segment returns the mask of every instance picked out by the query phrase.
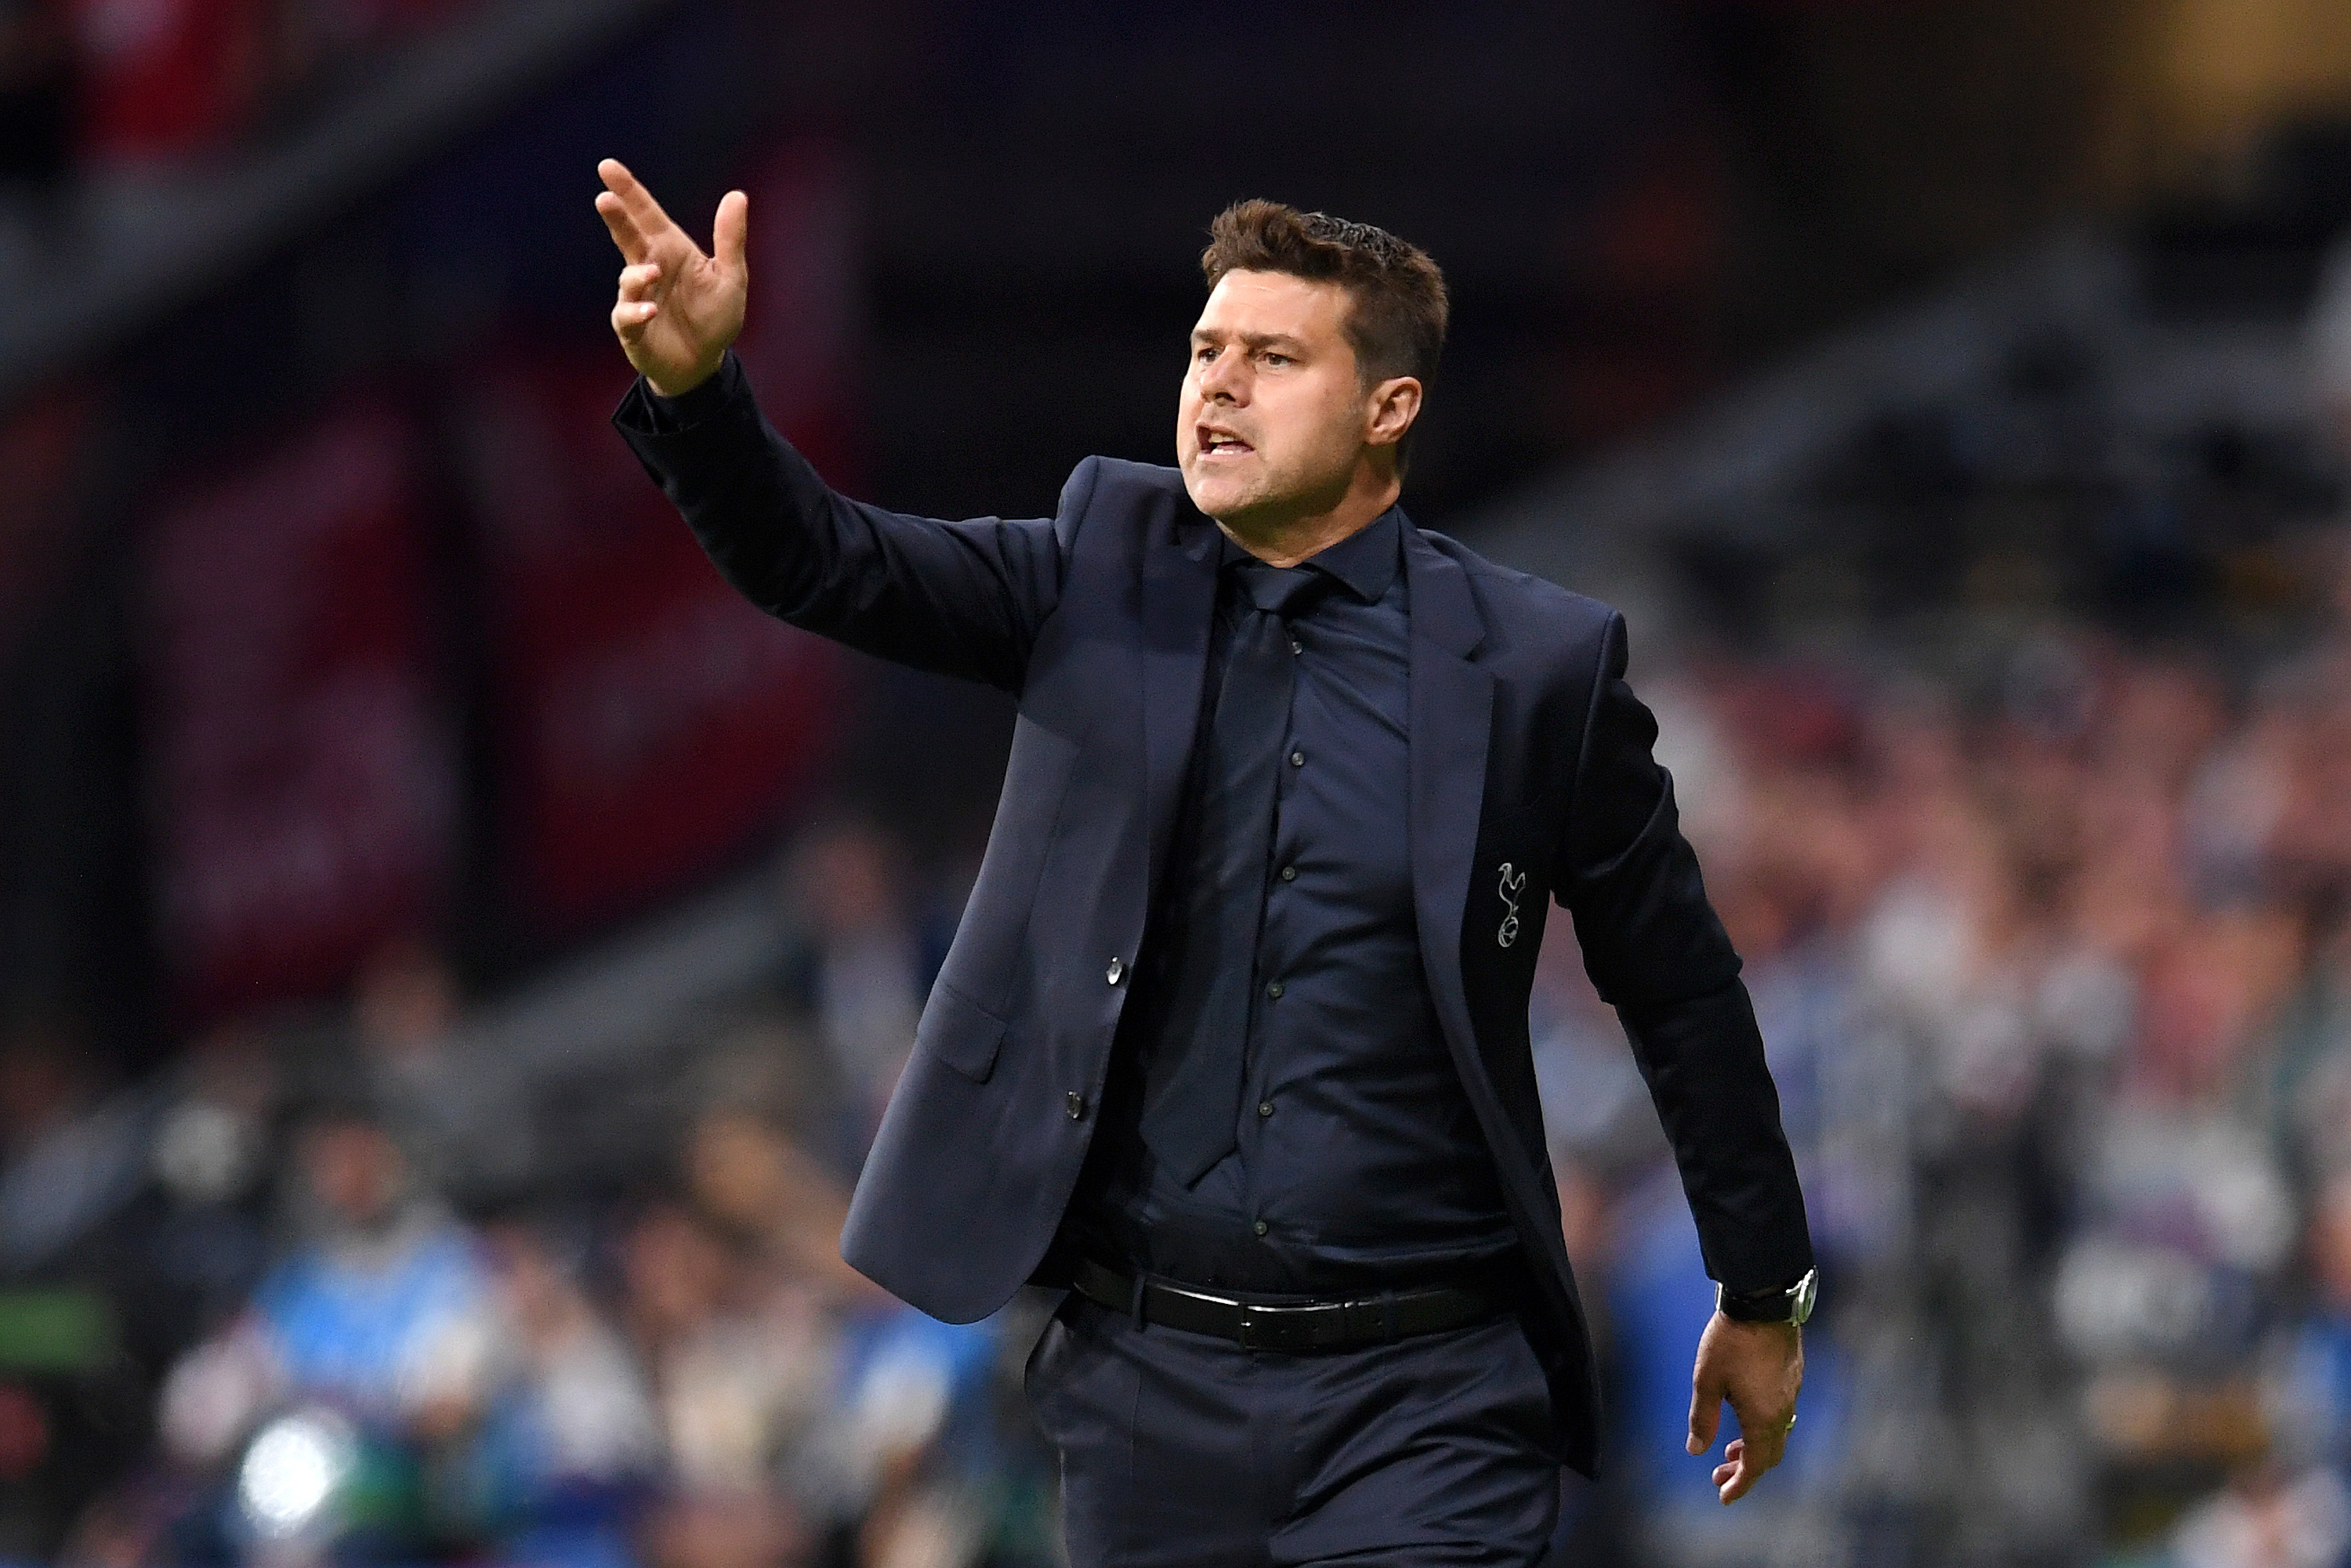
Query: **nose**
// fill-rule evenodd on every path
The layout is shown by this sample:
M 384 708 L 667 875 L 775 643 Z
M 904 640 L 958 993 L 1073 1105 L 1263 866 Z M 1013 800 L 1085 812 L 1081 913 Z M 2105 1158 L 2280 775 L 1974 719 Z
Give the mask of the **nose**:
M 1202 396 L 1208 401 L 1236 402 L 1242 401 L 1243 373 L 1238 356 L 1231 353 L 1221 353 L 1201 367 L 1198 382 Z

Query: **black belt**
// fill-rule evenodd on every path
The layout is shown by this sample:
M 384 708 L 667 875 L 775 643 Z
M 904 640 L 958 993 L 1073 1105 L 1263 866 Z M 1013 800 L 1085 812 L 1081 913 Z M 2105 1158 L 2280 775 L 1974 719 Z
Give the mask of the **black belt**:
M 1247 1301 L 1148 1277 L 1140 1280 L 1082 1257 L 1074 1261 L 1071 1282 L 1075 1291 L 1102 1306 L 1147 1322 L 1230 1340 L 1244 1348 L 1288 1352 L 1329 1351 L 1354 1348 L 1468 1326 L 1509 1311 L 1515 1299 L 1498 1269 L 1456 1282 L 1350 1299 L 1285 1301 Z

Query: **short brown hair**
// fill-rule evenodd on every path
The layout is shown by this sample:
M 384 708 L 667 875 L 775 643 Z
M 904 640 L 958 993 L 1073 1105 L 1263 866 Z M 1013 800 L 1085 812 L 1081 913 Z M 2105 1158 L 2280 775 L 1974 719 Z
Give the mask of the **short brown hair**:
M 1259 198 L 1237 202 L 1217 215 L 1209 227 L 1210 243 L 1200 256 L 1203 272 L 1211 289 L 1229 271 L 1264 271 L 1340 284 L 1353 297 L 1343 329 L 1366 382 L 1406 374 L 1428 384 L 1437 368 L 1447 329 L 1449 300 L 1441 270 L 1424 251 L 1382 229 Z

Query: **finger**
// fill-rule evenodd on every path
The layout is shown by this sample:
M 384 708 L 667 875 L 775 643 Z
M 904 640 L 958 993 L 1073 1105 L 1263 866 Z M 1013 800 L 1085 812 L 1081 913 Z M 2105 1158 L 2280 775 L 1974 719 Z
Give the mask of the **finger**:
M 1751 1407 L 1743 1407 L 1740 1400 L 1733 1396 L 1730 1404 L 1741 1433 L 1740 1442 L 1748 1468 L 1758 1476 L 1777 1465 L 1783 1454 L 1792 1419 L 1786 1411 L 1770 1416 Z
M 747 273 L 747 196 L 740 190 L 727 192 L 718 205 L 714 224 L 713 255 L 728 272 L 739 276 Z
M 1716 1479 L 1719 1500 L 1726 1506 L 1744 1496 L 1761 1474 L 1753 1462 L 1752 1451 L 1745 1439 L 1733 1439 L 1726 1449 L 1726 1464 L 1717 1469 Z
M 635 302 L 644 299 L 648 292 L 662 277 L 662 267 L 656 263 L 644 263 L 625 267 L 620 275 L 618 298 L 624 302 Z
M 1695 1382 L 1689 1417 L 1687 1451 L 1694 1456 L 1706 1452 L 1712 1445 L 1718 1432 L 1722 1401 L 1721 1392 L 1709 1378 Z
M 653 301 L 617 302 L 611 311 L 611 323 L 616 333 L 624 343 L 633 344 L 642 337 L 646 326 L 658 313 L 658 305 Z
M 599 194 L 595 200 L 596 210 L 604 222 L 616 246 L 630 263 L 643 262 L 650 251 L 649 244 L 629 215 L 625 206 L 616 195 L 608 191 Z
M 608 158 L 599 162 L 598 172 L 611 193 L 619 200 L 628 219 L 649 242 L 660 236 L 676 225 L 642 183 L 619 161 Z

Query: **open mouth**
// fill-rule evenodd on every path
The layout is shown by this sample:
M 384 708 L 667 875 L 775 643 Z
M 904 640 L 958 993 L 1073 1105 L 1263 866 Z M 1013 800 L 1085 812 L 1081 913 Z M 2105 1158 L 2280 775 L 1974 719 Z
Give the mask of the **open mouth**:
M 1254 449 L 1240 438 L 1228 433 L 1203 428 L 1198 433 L 1199 449 L 1202 456 L 1210 458 L 1237 456 L 1251 453 Z

